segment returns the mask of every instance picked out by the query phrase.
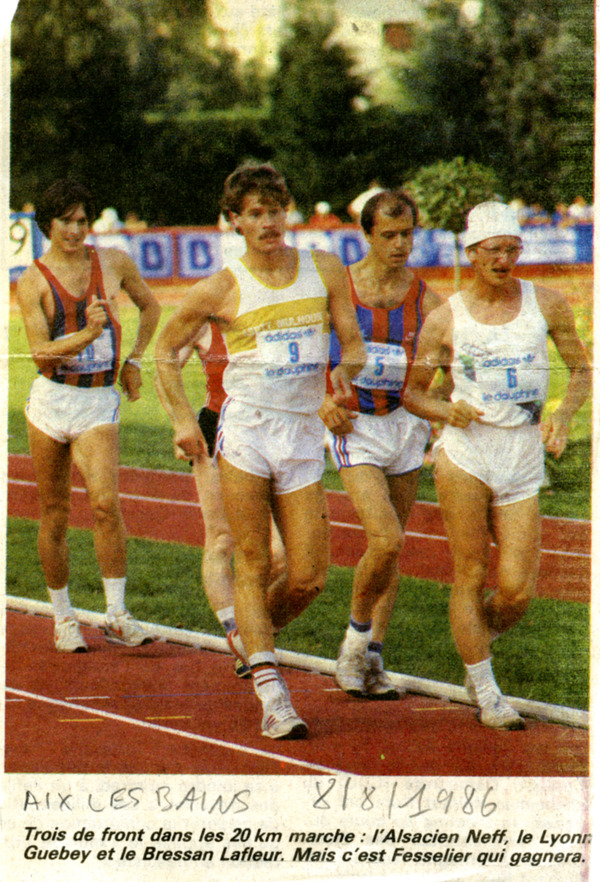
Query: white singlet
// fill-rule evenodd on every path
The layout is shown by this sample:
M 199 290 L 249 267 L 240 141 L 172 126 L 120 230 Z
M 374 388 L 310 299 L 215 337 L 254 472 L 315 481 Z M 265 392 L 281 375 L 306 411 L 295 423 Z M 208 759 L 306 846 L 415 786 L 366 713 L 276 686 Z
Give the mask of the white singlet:
M 548 326 L 538 305 L 533 283 L 521 280 L 521 306 L 519 314 L 507 324 L 493 325 L 480 323 L 471 316 L 459 292 L 448 299 L 453 315 L 453 354 L 452 373 L 454 383 L 452 401 L 464 400 L 484 412 L 481 422 L 503 427 L 515 427 L 521 425 L 539 423 L 548 390 L 549 364 L 547 341 Z
M 316 412 L 322 403 L 325 391 L 325 376 L 329 353 L 329 322 L 327 290 L 319 272 L 312 251 L 298 250 L 298 268 L 294 280 L 285 287 L 271 287 L 262 282 L 248 270 L 240 259 L 228 263 L 227 267 L 237 282 L 239 301 L 236 318 L 223 333 L 229 360 L 222 382 L 228 397 L 250 405 L 307 414 Z

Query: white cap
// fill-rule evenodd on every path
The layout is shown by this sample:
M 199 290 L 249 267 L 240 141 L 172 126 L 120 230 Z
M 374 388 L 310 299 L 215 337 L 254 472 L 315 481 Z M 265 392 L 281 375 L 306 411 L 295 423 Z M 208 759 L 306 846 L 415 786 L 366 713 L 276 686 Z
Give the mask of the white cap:
M 331 207 L 329 203 L 325 201 L 322 201 L 317 203 L 315 207 L 316 213 L 323 215 L 330 213 Z
M 469 213 L 467 217 L 467 228 L 463 236 L 463 243 L 466 248 L 489 238 L 500 236 L 512 236 L 520 238 L 522 234 L 515 211 L 508 205 L 494 201 L 488 201 L 475 206 Z

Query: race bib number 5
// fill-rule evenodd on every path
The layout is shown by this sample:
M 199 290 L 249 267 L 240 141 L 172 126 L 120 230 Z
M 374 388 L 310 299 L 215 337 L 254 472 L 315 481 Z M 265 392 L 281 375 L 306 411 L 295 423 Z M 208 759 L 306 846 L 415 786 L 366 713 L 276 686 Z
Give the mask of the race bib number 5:
M 397 345 L 372 342 L 367 342 L 367 362 L 359 374 L 354 378 L 353 383 L 357 387 L 368 390 L 380 390 L 397 391 L 401 389 L 405 379 L 407 368 L 407 357 L 404 348 Z

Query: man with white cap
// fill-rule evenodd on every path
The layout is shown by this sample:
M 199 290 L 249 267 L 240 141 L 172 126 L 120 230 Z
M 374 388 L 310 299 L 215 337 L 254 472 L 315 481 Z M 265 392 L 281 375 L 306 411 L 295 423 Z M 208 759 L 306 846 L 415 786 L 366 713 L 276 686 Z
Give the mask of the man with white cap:
M 479 705 L 478 718 L 483 725 L 498 729 L 522 729 L 525 723 L 500 692 L 492 668 L 491 645 L 493 639 L 517 623 L 525 613 L 536 585 L 540 551 L 540 523 L 538 492 L 544 477 L 544 448 L 557 457 L 565 450 L 570 420 L 590 394 L 590 366 L 576 330 L 571 307 L 558 292 L 512 277 L 521 249 L 521 232 L 514 210 L 500 202 L 484 202 L 470 211 L 463 243 L 475 274 L 469 285 L 431 313 L 421 331 L 417 354 L 404 396 L 404 407 L 421 417 L 445 423 L 437 448 L 435 483 L 454 562 L 454 580 L 450 600 L 450 621 L 455 642 L 466 668 L 466 686 L 469 697 Z M 554 412 L 541 421 L 548 385 L 549 369 L 547 335 L 551 337 L 570 374 L 565 396 Z M 440 400 L 429 387 L 438 367 L 450 368 L 454 385 L 450 401 Z M 494 589 L 487 593 L 490 539 L 499 547 Z

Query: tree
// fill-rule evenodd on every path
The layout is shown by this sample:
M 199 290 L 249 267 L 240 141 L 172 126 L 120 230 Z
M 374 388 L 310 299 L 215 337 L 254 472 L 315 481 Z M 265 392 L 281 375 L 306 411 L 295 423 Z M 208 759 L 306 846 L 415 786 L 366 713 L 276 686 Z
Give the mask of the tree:
M 269 133 L 274 152 L 274 161 L 286 176 L 299 206 L 307 214 L 318 200 L 330 201 L 335 212 L 341 212 L 363 182 L 355 161 L 355 151 L 362 129 L 361 114 L 355 102 L 363 93 L 364 81 L 352 73 L 353 61 L 344 49 L 331 40 L 336 20 L 327 6 L 298 4 L 289 24 L 288 33 L 280 47 L 278 68 L 271 83 L 271 122 Z
M 409 62 L 399 75 L 432 125 L 432 135 L 442 143 L 445 158 L 460 155 L 496 168 L 505 196 L 521 195 L 525 200 L 544 202 L 550 209 L 556 201 L 567 201 L 580 191 L 589 199 L 592 195 L 593 164 L 594 56 L 594 6 L 587 0 L 566 4 L 561 0 L 481 0 L 481 13 L 475 24 L 465 19 L 456 5 L 448 2 L 434 2 L 428 7 L 429 23 L 420 35 Z
M 127 191 L 132 170 L 142 166 L 144 93 L 137 78 L 127 66 L 126 46 L 111 26 L 110 10 L 102 0 L 20 0 L 13 22 L 11 109 L 12 205 L 28 199 L 56 177 L 77 176 L 95 191 L 99 200 L 112 200 L 116 192 Z
M 467 163 L 462 156 L 449 162 L 441 161 L 420 169 L 406 186 L 418 203 L 421 222 L 425 227 L 450 231 L 454 234 L 455 249 L 454 278 L 456 291 L 460 286 L 460 248 L 458 236 L 465 228 L 466 215 L 476 204 L 493 199 L 497 191 L 498 179 L 494 171 L 471 161 Z

